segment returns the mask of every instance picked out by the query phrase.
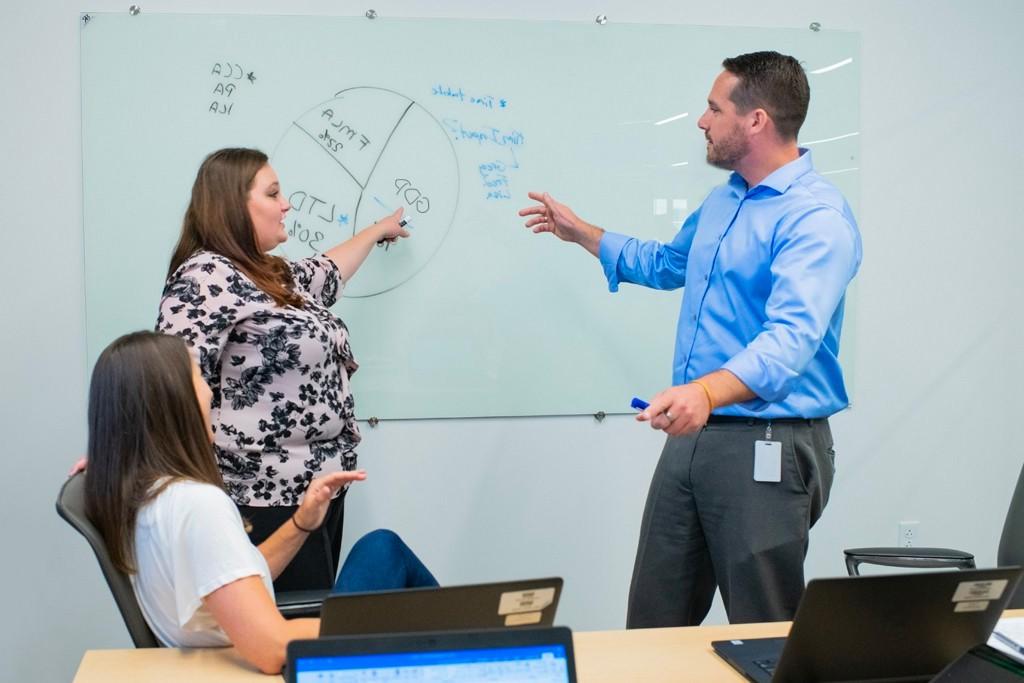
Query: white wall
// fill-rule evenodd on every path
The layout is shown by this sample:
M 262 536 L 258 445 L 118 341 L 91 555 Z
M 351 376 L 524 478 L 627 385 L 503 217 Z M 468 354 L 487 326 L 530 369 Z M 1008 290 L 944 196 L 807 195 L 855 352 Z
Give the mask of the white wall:
M 811 22 L 862 32 L 861 226 L 867 255 L 858 279 L 854 410 L 834 419 L 839 471 L 832 502 L 813 534 L 808 575 L 842 574 L 842 547 L 893 543 L 900 519 L 920 519 L 921 542 L 973 549 L 982 565 L 994 563 L 999 530 L 1024 451 L 1014 423 L 1024 368 L 1020 353 L 1022 294 L 1014 265 L 1024 246 L 1016 199 L 1024 148 L 1016 121 L 1024 103 L 1019 37 L 1024 5 L 1016 0 L 812 2 L 707 4 L 657 1 L 487 3 L 453 0 L 362 3 L 316 0 L 252 0 L 242 5 L 224 0 L 142 2 L 143 11 L 361 14 L 371 4 L 383 15 L 591 20 L 599 12 L 616 21 L 803 27 Z M 62 0 L 34 3 L 3 0 L 0 22 L 0 96 L 2 100 L 0 198 L 4 243 L 0 272 L 5 312 L 0 331 L 0 432 L 6 436 L 6 474 L 0 481 L 7 538 L 0 569 L 6 600 L 0 627 L 0 680 L 70 680 L 84 649 L 131 645 L 86 545 L 58 520 L 51 504 L 68 465 L 84 448 L 85 390 L 78 53 L 79 11 L 125 11 L 129 3 L 97 0 L 86 6 Z M 567 578 L 561 621 L 579 629 L 621 628 L 638 518 L 661 439 L 626 419 L 544 418 L 411 422 L 368 430 L 361 456 L 373 479 L 350 499 L 347 536 L 383 520 L 401 530 L 447 582 L 556 573 Z

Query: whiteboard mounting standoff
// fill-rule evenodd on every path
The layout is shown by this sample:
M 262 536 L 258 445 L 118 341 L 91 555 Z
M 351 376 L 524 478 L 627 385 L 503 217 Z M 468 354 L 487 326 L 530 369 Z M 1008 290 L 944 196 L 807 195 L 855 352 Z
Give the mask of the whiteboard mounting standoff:
M 141 11 L 141 7 L 134 4 L 130 6 L 128 11 L 131 16 L 135 16 L 139 15 Z
M 371 19 L 371 20 L 377 18 L 377 14 L 376 10 L 372 9 L 368 9 L 365 13 L 366 18 Z
M 595 18 L 595 22 L 600 25 L 604 25 L 608 23 L 608 19 L 607 15 L 601 14 Z
M 594 419 L 598 422 L 603 422 L 607 414 L 603 411 L 598 411 L 593 415 Z
M 820 22 L 814 22 L 810 23 L 809 28 L 811 31 L 818 32 L 821 30 L 821 26 Z

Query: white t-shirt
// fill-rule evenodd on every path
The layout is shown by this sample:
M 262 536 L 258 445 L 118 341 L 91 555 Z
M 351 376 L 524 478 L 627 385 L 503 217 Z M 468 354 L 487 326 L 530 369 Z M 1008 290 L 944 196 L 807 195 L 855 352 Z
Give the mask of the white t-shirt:
M 167 486 L 158 496 L 139 511 L 135 531 L 135 557 L 137 572 L 130 579 L 147 622 L 160 642 L 169 647 L 213 647 L 231 645 L 229 639 L 203 604 L 202 599 L 219 588 L 244 577 L 260 575 L 272 598 L 274 593 L 269 568 L 263 556 L 247 537 L 237 508 L 223 490 L 213 485 L 191 481 L 178 481 Z

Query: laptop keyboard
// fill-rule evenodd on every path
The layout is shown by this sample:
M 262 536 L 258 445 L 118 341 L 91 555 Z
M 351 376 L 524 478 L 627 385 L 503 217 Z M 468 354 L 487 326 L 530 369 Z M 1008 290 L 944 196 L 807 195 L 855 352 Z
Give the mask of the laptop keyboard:
M 754 664 L 764 671 L 770 676 L 774 674 L 777 664 L 778 659 L 765 659 L 761 660 L 754 660 Z

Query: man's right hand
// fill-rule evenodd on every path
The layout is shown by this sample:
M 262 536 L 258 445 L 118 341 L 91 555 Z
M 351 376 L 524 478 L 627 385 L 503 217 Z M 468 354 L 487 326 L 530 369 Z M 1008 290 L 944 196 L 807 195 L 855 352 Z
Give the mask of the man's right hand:
M 598 257 L 600 242 L 605 230 L 581 220 L 568 206 L 555 201 L 548 193 L 529 192 L 528 196 L 540 204 L 521 209 L 518 213 L 524 217 L 531 216 L 524 224 L 535 233 L 550 232 L 562 240 L 579 244 L 592 254 Z
M 667 388 L 652 398 L 648 407 L 636 416 L 636 420 L 641 422 L 649 421 L 652 428 L 664 431 L 671 436 L 693 433 L 704 427 L 708 420 L 712 407 L 705 391 L 695 384 L 689 383 Z

